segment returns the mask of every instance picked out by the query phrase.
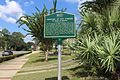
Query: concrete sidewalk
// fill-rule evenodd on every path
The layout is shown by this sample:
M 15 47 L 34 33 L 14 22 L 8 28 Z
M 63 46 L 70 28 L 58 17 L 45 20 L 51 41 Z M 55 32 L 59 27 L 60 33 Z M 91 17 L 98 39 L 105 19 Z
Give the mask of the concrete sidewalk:
M 26 62 L 28 59 L 29 58 L 25 58 L 30 55 L 32 54 L 28 54 L 23 56 L 7 61 L 0 64 L 0 80 L 11 80 L 11 79 L 21 68 Z M 31 53 L 33 54 L 38 52 L 40 51 L 35 51 L 33 52 Z

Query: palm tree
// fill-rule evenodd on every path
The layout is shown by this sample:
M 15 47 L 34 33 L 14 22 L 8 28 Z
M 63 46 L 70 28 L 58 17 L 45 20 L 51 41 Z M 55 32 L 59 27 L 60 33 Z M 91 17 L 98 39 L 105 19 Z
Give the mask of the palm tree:
M 24 24 L 28 26 L 27 27 L 30 29 L 28 30 L 27 30 L 23 28 L 25 30 L 28 32 L 29 32 L 30 36 L 31 34 L 33 38 L 34 37 L 38 40 L 40 40 L 38 41 L 45 45 L 45 52 L 46 50 L 45 55 L 45 57 L 46 55 L 45 60 L 48 61 L 48 55 L 50 48 L 54 42 L 54 40 L 52 39 L 48 39 L 44 38 L 44 16 L 50 14 L 54 13 L 58 10 L 56 8 L 57 4 L 57 0 L 53 0 L 54 7 L 49 10 L 48 11 L 45 5 L 44 6 L 44 7 L 42 11 L 40 12 L 38 8 L 35 8 L 38 10 L 34 13 L 32 14 L 34 15 L 30 16 L 26 15 L 21 17 L 22 18 L 18 18 L 20 19 L 16 22 L 20 24 L 19 26 L 24 25 Z
M 46 62 L 48 60 L 48 56 L 47 58 L 49 46 L 51 45 L 52 40 L 50 39 L 45 39 L 44 36 L 44 15 L 47 15 L 48 13 L 47 8 L 46 10 L 46 6 L 45 5 L 43 9 L 41 13 L 37 8 L 37 12 L 33 13 L 33 15 L 31 16 L 26 15 L 21 17 L 22 18 L 18 18 L 20 19 L 16 22 L 20 24 L 20 26 L 24 24 L 26 24 L 29 29 L 30 30 L 27 30 L 23 28 L 25 30 L 28 32 L 29 32 L 30 36 L 31 34 L 33 38 L 34 37 L 38 39 L 39 41 L 40 42 L 45 44 L 46 46 Z

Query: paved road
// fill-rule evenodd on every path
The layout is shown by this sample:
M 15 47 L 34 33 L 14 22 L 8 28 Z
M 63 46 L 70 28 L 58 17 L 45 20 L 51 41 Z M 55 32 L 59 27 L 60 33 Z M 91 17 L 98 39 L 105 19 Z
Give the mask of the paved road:
M 19 54 L 28 52 L 30 51 L 13 51 L 13 54 Z M 0 56 L 2 56 L 2 50 L 0 53 Z

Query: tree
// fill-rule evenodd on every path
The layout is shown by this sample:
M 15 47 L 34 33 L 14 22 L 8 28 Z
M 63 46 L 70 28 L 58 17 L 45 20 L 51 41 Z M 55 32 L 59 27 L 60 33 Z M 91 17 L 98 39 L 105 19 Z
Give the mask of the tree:
M 20 38 L 21 39 L 25 37 L 22 33 L 18 32 L 13 32 L 12 35 L 14 37 Z
M 11 33 L 5 28 L 3 29 L 2 29 L 1 33 L 4 35 L 9 35 Z
M 26 44 L 23 39 L 24 37 L 24 35 L 22 33 L 18 32 L 14 32 L 11 34 L 7 29 L 3 29 L 0 33 L 3 35 L 0 37 L 0 47 L 4 50 L 10 49 L 13 50 L 21 50 L 25 48 L 26 48 Z
M 3 39 L 5 44 L 4 43 L 4 48 L 5 50 L 8 49 L 8 45 L 10 32 L 5 28 L 3 29 L 2 29 L 1 33 L 3 34 L 2 39 Z
M 34 13 L 32 14 L 34 15 L 30 16 L 26 15 L 21 17 L 22 18 L 18 18 L 20 19 L 16 22 L 20 24 L 20 26 L 24 24 L 28 26 L 27 27 L 29 28 L 29 30 L 23 29 L 26 30 L 28 32 L 30 32 L 28 33 L 34 36 L 32 37 L 35 37 L 38 41 L 39 39 L 39 43 L 40 41 L 44 46 L 45 44 L 45 50 L 44 48 L 45 52 L 45 60 L 48 61 L 48 54 L 50 49 L 54 42 L 54 40 L 52 39 L 48 39 L 44 38 L 44 15 L 46 15 L 54 13 L 58 10 L 56 8 L 57 4 L 57 0 L 53 0 L 53 4 L 54 4 L 53 8 L 52 8 L 49 10 L 47 9 L 45 5 L 44 6 L 43 10 L 40 12 L 38 8 L 35 8 L 38 10 Z M 64 9 L 61 10 L 64 11 Z
M 36 48 L 36 47 L 35 43 L 31 42 L 28 42 L 27 45 L 27 49 L 30 50 L 35 50 Z
M 5 41 L 2 36 L 1 38 L 0 36 L 0 49 L 4 50 L 5 46 Z

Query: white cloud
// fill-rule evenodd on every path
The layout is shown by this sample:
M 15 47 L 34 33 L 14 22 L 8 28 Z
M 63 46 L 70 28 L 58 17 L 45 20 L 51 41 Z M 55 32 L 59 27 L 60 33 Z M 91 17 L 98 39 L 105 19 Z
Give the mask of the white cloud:
M 92 0 L 65 0 L 65 1 L 73 3 L 82 3 L 88 1 L 94 1 Z
M 2 31 L 2 27 L 0 25 L 0 31 Z
M 87 1 L 94 1 L 92 0 L 64 0 L 67 2 L 74 3 L 78 3 L 78 9 L 79 11 L 79 7 L 81 6 L 81 4 Z
M 16 23 L 16 19 L 12 18 L 13 17 L 8 17 L 8 19 L 6 19 L 7 22 L 15 24 L 13 23 Z
M 67 2 L 74 3 L 78 3 L 78 7 L 79 6 L 83 3 L 87 1 L 94 1 L 92 0 L 64 0 Z
M 3 14 L 0 14 L 0 19 L 1 19 L 9 23 L 13 23 L 12 24 L 16 23 L 17 20 L 15 18 L 7 16 Z M 1 17 L 1 15 L 2 15 L 2 16 Z
M 81 0 L 67 0 L 65 1 L 73 3 L 77 3 Z
M 8 0 L 5 0 L 6 5 L 5 3 L 5 5 L 0 5 L 0 18 L 7 22 L 11 23 L 15 23 L 17 19 L 18 18 L 22 16 L 24 12 L 21 7 L 17 2 Z
M 0 13 L 0 18 L 7 22 L 15 24 L 13 23 L 16 23 L 16 19 L 13 18 L 5 15 L 6 14 Z
M 34 4 L 34 2 L 32 1 L 28 1 L 24 3 L 25 6 L 29 6 Z
M 24 39 L 24 40 L 26 43 L 29 42 L 33 42 L 33 39 L 31 35 L 27 35 Z

